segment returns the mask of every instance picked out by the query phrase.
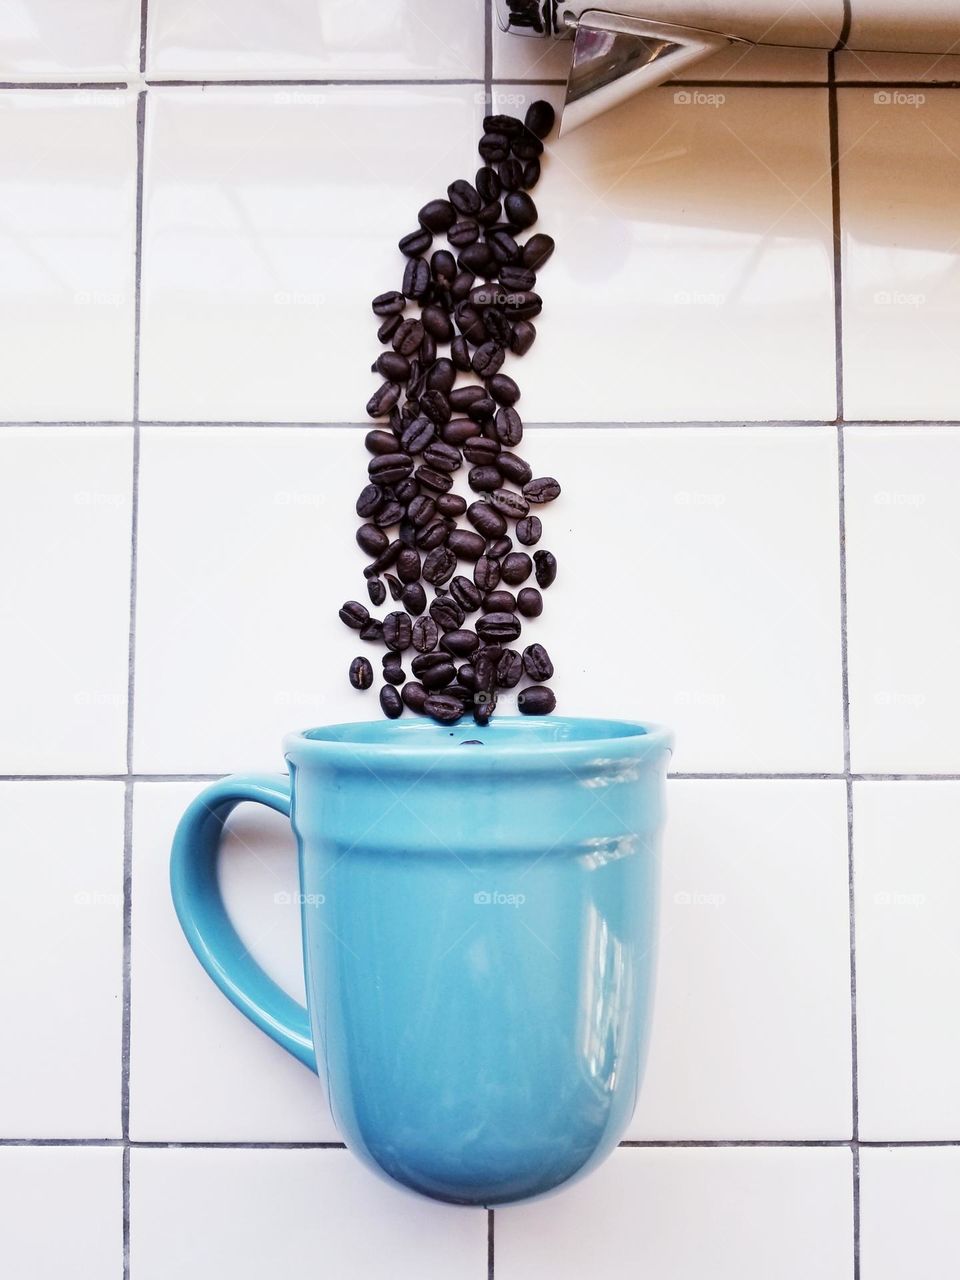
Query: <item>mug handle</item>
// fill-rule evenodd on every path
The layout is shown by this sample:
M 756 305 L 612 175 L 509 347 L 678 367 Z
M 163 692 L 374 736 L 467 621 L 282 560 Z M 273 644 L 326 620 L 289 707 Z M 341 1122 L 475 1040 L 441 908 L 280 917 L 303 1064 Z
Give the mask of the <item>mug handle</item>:
M 210 785 L 192 801 L 178 824 L 171 855 L 171 889 L 176 913 L 188 942 L 206 972 L 238 1010 L 297 1059 L 316 1072 L 316 1056 L 306 1009 L 280 988 L 253 959 L 232 924 L 224 906 L 217 877 L 217 862 L 224 821 L 239 802 L 258 802 L 289 817 L 291 808 L 290 779 L 281 775 L 233 775 Z

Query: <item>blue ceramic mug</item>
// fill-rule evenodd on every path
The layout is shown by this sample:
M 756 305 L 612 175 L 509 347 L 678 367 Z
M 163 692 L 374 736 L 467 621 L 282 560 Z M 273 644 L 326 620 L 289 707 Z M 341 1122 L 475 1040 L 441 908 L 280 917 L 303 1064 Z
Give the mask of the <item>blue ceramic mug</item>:
M 664 729 L 635 723 L 551 716 L 543 719 L 498 718 L 485 727 L 400 720 L 332 726 L 293 735 L 284 742 L 290 777 L 234 776 L 208 787 L 187 809 L 176 832 L 171 869 L 173 898 L 185 935 L 204 968 L 239 1010 L 326 1081 L 333 1116 L 349 1148 L 372 1167 L 425 1196 L 457 1204 L 498 1205 L 542 1194 L 593 1168 L 617 1145 L 634 1111 L 649 1025 L 658 891 L 658 843 L 664 815 L 663 784 L 672 741 Z M 290 816 L 299 847 L 307 1009 L 283 992 L 252 960 L 227 917 L 217 884 L 216 861 L 223 822 L 236 804 L 252 799 Z

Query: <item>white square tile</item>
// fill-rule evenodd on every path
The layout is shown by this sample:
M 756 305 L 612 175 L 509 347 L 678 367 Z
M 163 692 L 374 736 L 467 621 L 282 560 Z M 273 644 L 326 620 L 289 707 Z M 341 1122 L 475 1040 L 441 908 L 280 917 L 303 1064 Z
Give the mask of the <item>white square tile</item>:
M 634 1280 L 638 1275 L 682 1280 L 811 1280 L 849 1280 L 853 1263 L 852 1173 L 850 1152 L 842 1149 L 718 1149 L 617 1150 L 598 1172 L 569 1191 L 534 1204 L 496 1211 L 496 1280 L 574 1280 L 601 1275 L 611 1280 Z
M 925 83 L 952 82 L 960 81 L 960 57 L 941 54 L 866 53 L 843 51 L 837 54 L 835 63 L 837 80 L 841 82 L 877 82 L 877 88 L 904 81 Z
M 137 1141 L 338 1141 L 319 1079 L 244 1018 L 216 988 L 190 950 L 175 915 L 169 890 L 169 859 L 174 830 L 183 811 L 201 788 L 196 784 L 143 783 L 136 787 L 134 826 L 130 1134 Z M 295 842 L 287 820 L 258 806 L 244 806 L 231 818 L 220 864 L 223 890 L 230 913 L 255 958 L 298 1000 L 304 1000 Z
M 139 772 L 209 772 L 282 767 L 281 740 L 285 732 L 310 725 L 380 716 L 374 691 L 363 695 L 350 688 L 346 675 L 351 659 L 367 647 L 339 621 L 336 613 L 346 599 L 367 599 L 362 571 L 367 559 L 354 542 L 356 496 L 367 481 L 363 433 L 357 429 L 228 428 L 145 428 L 142 436 L 138 602 L 135 756 Z M 171 504 L 176 503 L 177 519 L 170 521 Z
M 64 1280 L 68 1277 L 105 1277 L 122 1275 L 122 1152 L 119 1148 L 19 1147 L 0 1149 L 0 1236 L 3 1242 L 3 1272 L 13 1280 Z
M 818 428 L 577 429 L 530 432 L 528 455 L 536 472 L 556 475 L 565 486 L 564 496 L 544 513 L 544 544 L 557 554 L 561 569 L 538 624 L 559 673 L 555 685 L 565 713 L 640 717 L 671 724 L 678 738 L 673 768 L 683 772 L 831 772 L 842 767 L 836 438 L 834 431 Z M 585 626 L 591 607 L 607 612 L 607 625 Z
M 0 1132 L 6 1137 L 120 1137 L 123 826 L 123 784 L 88 782 L 0 783 L 0 844 L 4 888 L 0 900 L 0 928 L 8 961 L 3 971 L 2 1000 L 7 1031 L 0 1059 Z
M 9 551 L 0 570 L 0 621 L 4 644 L 3 715 L 0 730 L 0 773 L 116 772 L 124 769 L 126 724 L 132 432 L 121 428 L 7 428 L 0 431 L 0 536 Z
M 960 784 L 935 782 L 855 783 L 854 794 L 854 847 L 856 870 L 857 938 L 858 1068 L 861 1137 L 866 1140 L 953 1140 L 960 1131 L 960 1103 L 955 1083 L 960 1063 L 960 1017 L 955 996 L 960 977 L 956 922 L 960 903 L 960 869 L 957 864 L 955 833 L 960 822 Z
M 344 1151 L 262 1150 L 139 1150 L 131 1155 L 131 1275 L 142 1280 L 261 1280 L 264 1275 L 320 1274 L 378 1280 L 487 1280 L 486 1212 L 435 1204 L 388 1186 Z
M 861 1268 L 862 1280 L 901 1280 L 907 1276 L 932 1276 L 956 1274 L 960 1264 L 960 1248 L 956 1228 L 956 1210 L 960 1194 L 960 1148 L 862 1149 L 860 1154 Z
M 40 80 L 61 81 L 111 79 L 124 79 L 139 68 L 140 0 L 84 0 L 82 5 L 64 4 L 59 0 L 7 0 L 0 9 L 0 81 Z
M 673 781 L 668 788 L 669 816 L 664 846 L 658 974 L 648 1069 L 629 1137 L 637 1139 L 842 1139 L 851 1137 L 851 1035 L 846 788 L 841 781 Z
M 538 195 L 543 228 L 557 240 L 557 252 L 541 273 L 537 288 L 544 300 L 539 341 L 524 359 L 522 379 L 526 415 L 536 421 L 600 421 L 832 419 L 836 414 L 832 227 L 826 93 L 815 89 L 694 88 L 678 86 L 650 90 L 559 140 L 550 140 Z M 498 87 L 522 113 L 524 93 L 562 102 L 563 89 L 515 85 Z M 561 373 L 557 352 L 567 364 Z
M 484 108 L 476 87 L 309 87 L 154 90 L 148 103 L 145 188 L 141 408 L 144 418 L 257 421 L 358 421 L 373 386 L 368 369 L 380 350 L 370 299 L 400 283 L 403 262 L 396 241 L 417 225 L 417 211 L 460 173 L 472 176 L 476 168 L 477 121 Z
M 954 479 L 960 460 L 960 432 L 953 428 L 848 428 L 845 433 L 846 537 L 848 573 L 848 644 L 853 768 L 861 772 L 960 772 L 960 744 L 955 730 L 960 703 L 960 683 L 954 639 L 960 626 L 960 591 L 956 586 L 960 561 L 960 521 Z
M 79 90 L 75 92 L 21 91 L 0 93 L 0 273 L 4 283 L 0 301 L 0 383 L 3 387 L 1 418 L 6 421 L 109 420 L 129 418 L 132 406 L 133 370 L 136 147 L 136 95 L 114 91 Z
M 953 0 L 927 0 L 906 10 L 901 0 L 853 0 L 848 43 L 852 48 L 898 50 L 909 52 L 938 51 L 955 48 L 960 44 L 960 18 Z
M 198 78 L 280 78 L 299 75 L 328 78 L 408 78 L 479 79 L 483 77 L 485 0 L 321 0 L 285 0 L 285 4 L 265 6 L 253 0 L 151 0 L 148 10 L 147 75 Z
M 955 215 L 960 193 L 960 119 L 956 110 L 957 94 L 949 90 L 925 93 L 921 90 L 847 89 L 839 94 L 843 254 L 844 360 L 845 414 L 848 420 L 936 420 L 960 418 L 960 392 L 955 374 L 955 354 L 960 335 L 960 318 L 956 306 L 958 234 Z

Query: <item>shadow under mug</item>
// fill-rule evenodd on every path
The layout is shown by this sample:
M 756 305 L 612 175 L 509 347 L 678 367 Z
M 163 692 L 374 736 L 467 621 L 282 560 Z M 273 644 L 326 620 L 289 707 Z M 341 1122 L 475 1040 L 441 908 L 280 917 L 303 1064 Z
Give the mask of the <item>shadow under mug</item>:
M 618 1143 L 635 1109 L 647 1039 L 654 962 L 664 779 L 672 743 L 666 729 L 636 723 L 551 716 L 542 719 L 498 718 L 485 727 L 394 721 L 338 725 L 292 735 L 284 741 L 290 779 L 267 775 L 233 776 L 208 787 L 187 809 L 175 835 L 171 868 L 172 893 L 180 923 L 199 961 L 237 1009 L 325 1080 L 333 1116 L 349 1148 L 370 1166 L 418 1193 L 453 1204 L 498 1205 L 541 1195 L 596 1166 Z M 298 841 L 307 1009 L 290 997 L 252 959 L 228 918 L 219 890 L 216 863 L 223 824 L 234 806 L 255 800 L 289 816 Z

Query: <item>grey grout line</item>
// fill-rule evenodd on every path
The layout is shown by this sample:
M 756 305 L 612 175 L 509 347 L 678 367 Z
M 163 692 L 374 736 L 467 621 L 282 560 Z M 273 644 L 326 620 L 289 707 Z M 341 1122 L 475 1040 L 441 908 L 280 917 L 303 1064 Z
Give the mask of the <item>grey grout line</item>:
M 129 429 L 135 426 L 163 429 L 237 429 L 370 430 L 374 420 L 347 422 L 342 421 L 149 419 L 131 420 L 91 420 L 9 421 L 0 423 L 0 430 L 49 429 Z M 596 429 L 634 431 L 655 430 L 739 430 L 811 428 L 834 429 L 838 424 L 836 418 L 829 419 L 769 419 L 645 421 L 524 422 L 524 430 L 591 430 Z M 960 420 L 903 420 L 860 419 L 843 421 L 845 427 L 898 430 L 928 428 L 957 430 L 960 426 Z
M 486 81 L 481 77 L 443 78 L 393 78 L 389 79 L 367 78 L 318 78 L 274 79 L 260 78 L 200 79 L 151 77 L 145 81 L 148 88 L 176 88 L 195 87 L 206 88 L 229 87 L 267 87 L 271 88 L 324 87 L 374 87 L 417 86 L 421 87 L 444 86 L 482 86 Z
M 848 43 L 852 22 L 852 0 L 843 0 L 843 17 L 842 26 L 838 41 L 833 51 L 834 54 L 844 49 Z
M 148 0 L 141 0 L 140 9 L 140 28 L 139 35 L 140 39 L 139 48 L 139 67 L 140 75 L 144 77 L 146 70 L 147 46 L 148 14 Z
M 668 779 L 676 781 L 823 781 L 941 783 L 946 782 L 953 783 L 960 782 L 960 773 L 886 773 L 804 772 L 681 772 L 669 772 Z M 207 773 L 132 773 L 16 774 L 0 774 L 0 783 L 108 782 L 136 784 L 194 782 L 214 782 L 230 775 L 225 773 L 211 772 Z M 277 767 L 276 772 L 280 775 L 284 771 Z
M 487 1280 L 495 1280 L 495 1211 L 491 1208 L 487 1208 Z
M 835 371 L 837 422 L 843 422 L 844 418 L 843 322 L 842 264 L 842 235 L 840 178 L 839 110 L 835 76 L 834 55 L 830 54 L 828 61 L 830 83 L 828 97 L 828 116 L 831 186 L 833 259 Z
M 0 1138 L 0 1148 L 79 1148 L 142 1150 L 236 1150 L 240 1151 L 313 1150 L 347 1151 L 347 1144 L 337 1141 L 245 1141 L 241 1140 L 209 1141 L 127 1140 L 119 1138 L 9 1138 Z M 911 1150 L 933 1148 L 960 1149 L 960 1139 L 941 1139 L 854 1140 L 846 1139 L 674 1139 L 624 1140 L 618 1144 L 618 1149 L 655 1150 L 691 1149 L 701 1150 L 741 1148 L 752 1149 L 846 1149 L 862 1147 L 881 1150 Z
M 66 82 L 18 81 L 5 81 L 0 83 L 0 91 L 13 90 L 73 91 L 82 90 L 126 90 L 129 86 L 128 81 L 88 81 Z

